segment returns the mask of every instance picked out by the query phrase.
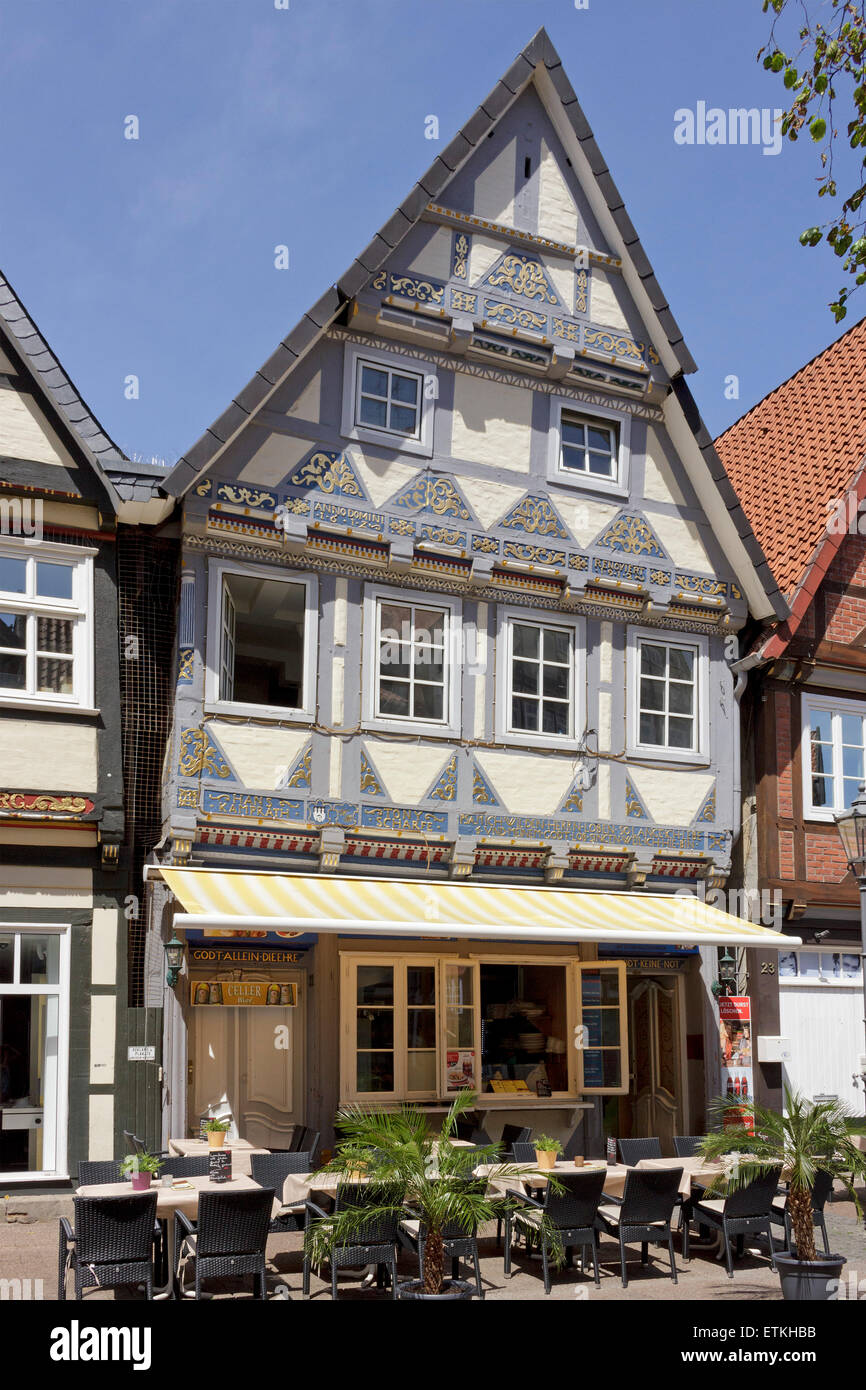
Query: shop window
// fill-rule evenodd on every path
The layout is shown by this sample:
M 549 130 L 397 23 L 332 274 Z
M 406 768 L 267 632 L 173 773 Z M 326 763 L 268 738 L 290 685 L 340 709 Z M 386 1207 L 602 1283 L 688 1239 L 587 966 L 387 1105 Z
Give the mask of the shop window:
M 65 1164 L 65 1123 L 68 1014 L 68 934 L 12 928 L 0 931 L 0 1177 L 10 1181 L 28 1175 L 61 1173 Z
M 623 1093 L 628 1092 L 628 1043 L 626 987 L 626 968 L 624 962 L 579 963 L 576 967 L 578 977 L 578 1030 L 576 1038 L 581 1065 L 582 1077 L 580 1088 L 582 1092 Z
M 482 963 L 480 969 L 481 1011 L 481 1065 L 484 1090 L 493 1082 L 523 1081 L 534 1095 L 540 1082 L 555 1092 L 568 1092 L 567 967 L 558 965 Z
M 92 702 L 92 552 L 77 552 L 49 544 L 33 548 L 9 542 L 0 547 L 0 701 L 88 707 Z
M 366 957 L 344 959 L 343 996 L 351 999 L 353 1012 L 346 1028 L 342 1067 L 343 1099 L 373 1098 L 430 1099 L 438 1094 L 437 1060 L 439 1055 L 437 1031 L 437 963 L 424 958 L 392 959 Z
M 210 694 L 211 703 L 283 717 L 309 714 L 313 701 L 315 666 L 315 581 L 276 577 L 272 570 L 236 569 L 219 566 L 213 575 L 211 594 L 212 604 Z

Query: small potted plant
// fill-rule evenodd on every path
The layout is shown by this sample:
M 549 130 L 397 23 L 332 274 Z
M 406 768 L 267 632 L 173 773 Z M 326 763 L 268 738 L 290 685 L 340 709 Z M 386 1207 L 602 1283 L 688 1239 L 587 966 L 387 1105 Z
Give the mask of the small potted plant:
M 230 1120 L 220 1120 L 215 1118 L 210 1118 L 206 1122 L 204 1127 L 206 1132 L 209 1146 L 212 1149 L 223 1147 L 225 1140 L 226 1134 L 230 1126 Z
M 782 1181 L 788 1183 L 787 1204 L 794 1244 L 793 1249 L 775 1254 L 784 1300 L 824 1301 L 835 1297 L 845 1258 L 839 1254 L 819 1255 L 815 1247 L 812 1192 L 819 1169 L 842 1181 L 853 1199 L 858 1219 L 863 1215 L 852 1181 L 866 1179 L 866 1155 L 854 1145 L 848 1126 L 849 1112 L 838 1100 L 813 1102 L 785 1088 L 785 1114 L 740 1101 L 719 1100 L 715 1105 L 723 1127 L 704 1140 L 700 1151 L 711 1160 L 736 1153 L 736 1163 L 726 1177 L 729 1192 L 754 1181 L 770 1164 L 781 1168 Z M 723 1125 L 728 1114 L 729 1126 Z
M 534 1142 L 537 1165 L 539 1169 L 549 1170 L 554 1168 L 557 1158 L 562 1152 L 562 1145 L 557 1139 L 546 1135 L 539 1135 Z
M 152 1179 L 159 1171 L 163 1161 L 155 1155 L 146 1152 L 141 1154 L 133 1154 L 125 1156 L 120 1165 L 120 1172 L 123 1177 L 130 1176 L 134 1191 L 145 1191 L 150 1188 Z

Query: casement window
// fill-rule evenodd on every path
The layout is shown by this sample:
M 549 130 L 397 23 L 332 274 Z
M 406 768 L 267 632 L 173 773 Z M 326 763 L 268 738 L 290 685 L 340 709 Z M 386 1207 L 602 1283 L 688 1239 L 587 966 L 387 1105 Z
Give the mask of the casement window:
M 309 717 L 313 709 L 315 681 L 316 588 L 314 578 L 294 578 L 266 566 L 260 569 L 217 565 L 211 569 L 208 683 L 208 703 L 231 712 L 253 711 L 282 718 Z
M 375 726 L 424 726 L 453 732 L 459 711 L 460 662 L 454 659 L 460 635 L 459 605 L 451 601 L 427 600 L 389 590 L 371 589 L 365 597 L 365 667 L 364 710 L 365 722 Z
M 344 389 L 341 433 L 350 438 L 380 444 L 391 449 L 428 456 L 432 455 L 433 406 L 438 393 L 435 370 L 430 363 L 396 353 L 367 350 L 357 343 L 347 343 L 344 364 Z
M 866 750 L 866 703 L 837 699 L 803 696 L 803 755 L 804 803 L 805 815 L 815 819 L 832 819 L 833 815 L 851 806 L 866 772 L 864 757 Z
M 416 955 L 343 954 L 342 963 L 341 1010 L 341 1095 L 343 1100 L 449 1100 L 466 1088 L 485 1094 L 520 1094 L 527 1106 L 543 1095 L 618 1094 L 628 1090 L 628 1039 L 625 962 L 587 962 Z
M 548 476 L 550 480 L 571 486 L 606 492 L 619 496 L 627 496 L 630 459 L 630 416 L 626 413 L 596 406 L 585 409 L 578 402 L 562 397 L 552 397 L 549 437 Z
M 582 621 L 538 616 L 533 610 L 506 608 L 501 615 L 497 668 L 497 731 L 500 736 L 519 742 L 560 744 L 564 741 L 574 741 L 578 728 L 584 654 Z
M 0 702 L 89 708 L 93 701 L 93 594 L 92 557 L 96 551 L 46 543 L 34 546 L 9 541 L 0 545 Z
M 69 1021 L 69 930 L 51 927 L 0 923 L 0 1113 L 4 1117 L 0 1132 L 0 1177 L 7 1183 L 35 1177 L 65 1175 L 66 1160 L 67 1088 Z
M 638 631 L 629 633 L 630 747 L 639 751 L 655 750 L 667 757 L 685 758 L 706 755 L 707 730 L 705 693 L 707 652 L 706 641 L 702 638 L 686 641 L 670 641 L 663 632 Z

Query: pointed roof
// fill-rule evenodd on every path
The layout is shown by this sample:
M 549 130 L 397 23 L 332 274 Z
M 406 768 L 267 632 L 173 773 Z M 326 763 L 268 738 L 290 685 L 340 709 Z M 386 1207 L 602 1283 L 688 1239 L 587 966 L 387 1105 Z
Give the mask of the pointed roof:
M 103 428 L 72 382 L 5 276 L 0 271 L 0 339 L 21 362 L 52 423 L 59 423 L 62 432 L 71 436 L 91 467 L 107 496 L 110 505 L 116 513 L 119 504 L 118 495 L 107 473 L 107 467 L 112 464 L 131 465 L 123 452 Z
M 669 375 L 696 371 L 696 366 L 661 289 L 552 42 L 542 26 L 486 98 L 344 274 L 314 304 L 222 414 L 179 461 L 165 481 L 166 491 L 180 498 L 252 416 L 283 383 L 297 362 L 304 358 L 349 302 L 392 254 L 421 219 L 427 207 L 466 162 L 509 107 L 533 80 L 559 135 L 579 158 L 575 170 L 589 193 L 592 210 L 623 263 L 623 275 Z
M 793 612 L 778 640 L 783 647 L 797 629 L 847 530 L 843 524 L 828 530 L 828 504 L 851 493 L 860 501 L 866 493 L 866 324 L 866 317 L 760 401 L 715 441 L 717 451 L 738 494 L 744 510 Z

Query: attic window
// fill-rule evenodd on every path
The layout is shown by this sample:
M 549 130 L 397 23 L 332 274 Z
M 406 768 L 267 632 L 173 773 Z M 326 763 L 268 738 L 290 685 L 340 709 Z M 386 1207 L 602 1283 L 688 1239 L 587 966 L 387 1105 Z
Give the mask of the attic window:
M 561 467 L 567 471 L 576 471 L 600 478 L 616 479 L 619 444 L 616 422 L 595 419 L 563 411 L 561 419 Z

